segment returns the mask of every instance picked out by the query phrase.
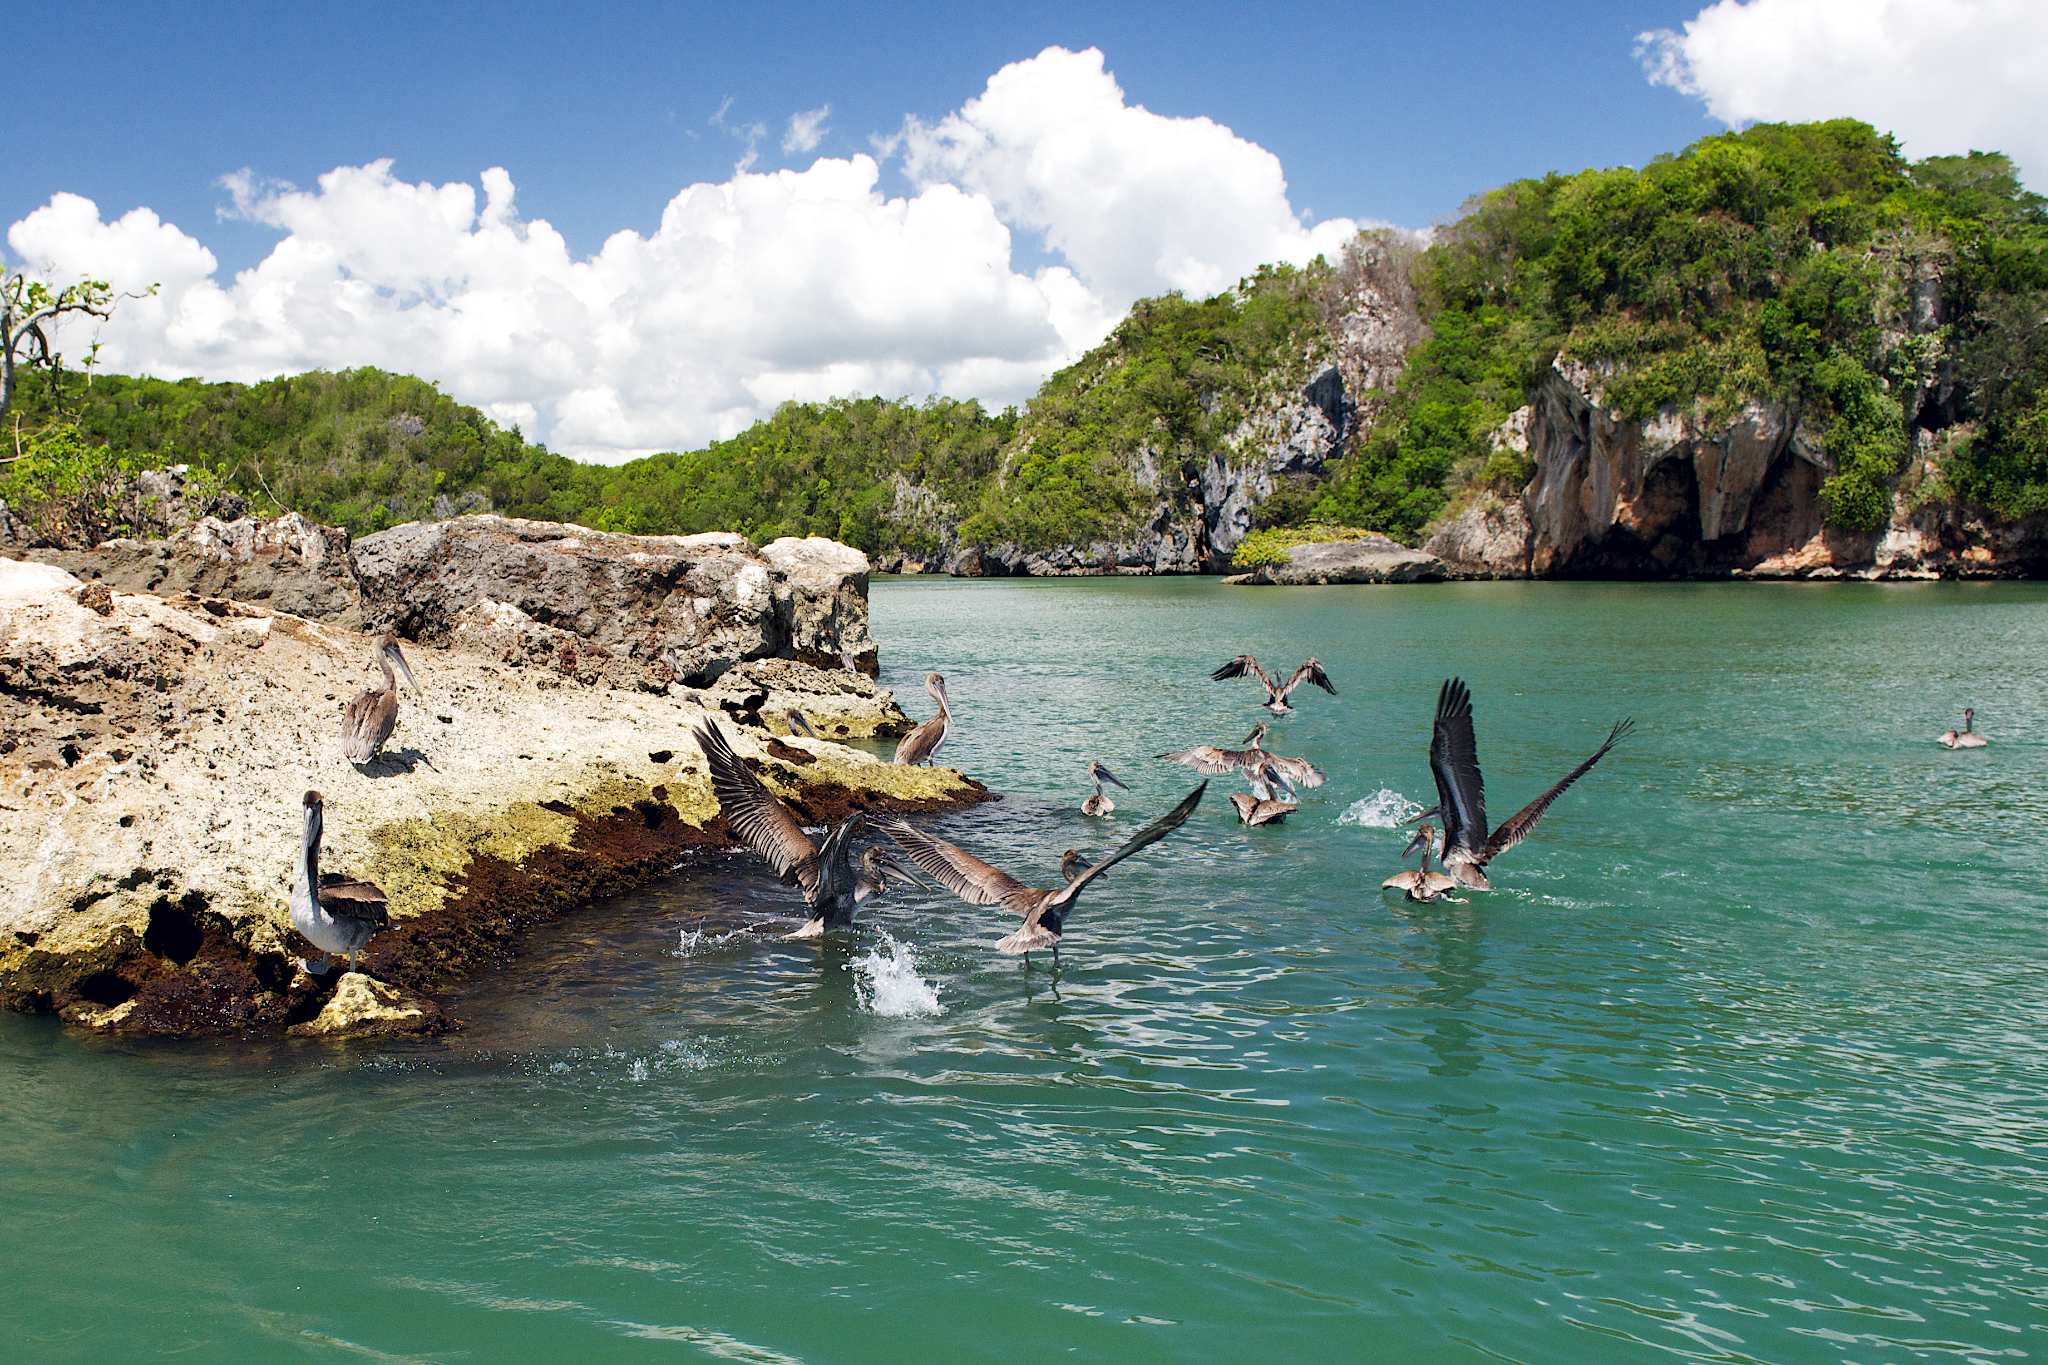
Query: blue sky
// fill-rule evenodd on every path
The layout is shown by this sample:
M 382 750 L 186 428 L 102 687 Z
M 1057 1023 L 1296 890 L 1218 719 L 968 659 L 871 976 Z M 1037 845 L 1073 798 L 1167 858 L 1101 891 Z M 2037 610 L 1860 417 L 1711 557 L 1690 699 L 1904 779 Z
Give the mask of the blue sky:
M 0 193 L 5 260 L 49 277 L 161 288 L 94 332 L 110 369 L 240 380 L 366 363 L 418 374 L 566 452 L 604 461 L 728 436 L 788 400 L 871 393 L 1016 402 L 1103 336 L 1137 296 L 1220 290 L 1261 263 L 1336 254 L 1366 224 L 1423 228 L 1447 220 L 1470 195 L 1523 175 L 1645 161 L 1716 130 L 1756 120 L 1859 116 L 1900 135 L 1910 155 L 2002 147 L 2038 186 L 2048 165 L 2048 5 L 2038 0 L 1671 0 L 1466 4 L 780 7 L 481 5 L 110 5 L 74 0 L 7 32 L 40 54 L 89 53 L 102 77 L 56 93 L 57 114 L 17 127 Z

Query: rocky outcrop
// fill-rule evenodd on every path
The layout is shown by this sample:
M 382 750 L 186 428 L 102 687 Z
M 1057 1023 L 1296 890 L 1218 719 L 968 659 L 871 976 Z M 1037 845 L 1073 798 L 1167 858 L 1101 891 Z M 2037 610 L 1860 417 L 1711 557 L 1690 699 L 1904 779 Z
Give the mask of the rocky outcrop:
M 1316 586 L 1338 584 L 1379 584 L 1441 581 L 1452 574 L 1442 560 L 1428 552 L 1402 546 L 1386 537 L 1377 535 L 1353 539 L 1305 544 L 1292 547 L 1285 563 L 1268 565 L 1225 579 L 1227 583 L 1257 586 Z
M 366 625 L 430 643 L 459 643 L 510 662 L 544 664 L 581 681 L 659 689 L 675 682 L 704 686 L 739 661 L 776 656 L 873 672 L 877 653 L 866 622 L 868 560 L 859 552 L 825 539 L 781 540 L 759 550 L 736 533 L 641 537 L 492 515 L 398 526 L 357 542 L 352 559 L 368 605 Z
M 853 670 L 822 670 L 794 660 L 766 659 L 741 663 L 726 671 L 701 699 L 740 721 L 783 736 L 792 733 L 790 714 L 796 711 L 822 737 L 833 739 L 865 739 L 906 733 L 913 725 L 890 690 L 880 688 L 870 676 Z
M 1421 547 L 1442 560 L 1460 577 L 1516 578 L 1529 577 L 1530 527 L 1521 497 L 1501 498 L 1488 494 L 1472 500 L 1457 513 L 1438 524 Z
M 367 679 L 368 638 L 335 626 L 216 599 L 133 594 L 81 582 L 53 566 L 0 560 L 0 990 L 0 1007 L 52 1012 L 80 1025 L 143 1033 L 281 1031 L 337 1011 L 414 1018 L 408 998 L 340 1004 L 293 964 L 300 951 L 285 911 L 305 789 L 327 796 L 326 866 L 376 881 L 389 895 L 393 927 L 373 940 L 364 965 L 380 981 L 425 996 L 509 951 L 523 929 L 586 900 L 671 873 L 687 849 L 730 844 L 689 730 L 713 717 L 811 824 L 860 806 L 880 812 L 940 808 L 981 798 L 981 788 L 951 770 L 899 768 L 824 740 L 771 738 L 685 693 L 565 685 L 558 676 L 432 645 L 408 649 L 424 695 L 406 698 L 383 758 L 360 769 L 344 760 L 337 742 L 340 707 Z
M 365 605 L 349 559 L 349 537 L 345 531 L 320 525 L 294 512 L 269 520 L 245 516 L 230 520 L 204 515 L 167 539 L 111 539 L 90 550 L 41 548 L 24 551 L 24 557 L 57 565 L 81 578 L 102 581 L 111 589 L 165 595 L 188 594 L 226 598 L 351 627 L 362 625 Z M 144 481 L 165 472 L 144 473 Z

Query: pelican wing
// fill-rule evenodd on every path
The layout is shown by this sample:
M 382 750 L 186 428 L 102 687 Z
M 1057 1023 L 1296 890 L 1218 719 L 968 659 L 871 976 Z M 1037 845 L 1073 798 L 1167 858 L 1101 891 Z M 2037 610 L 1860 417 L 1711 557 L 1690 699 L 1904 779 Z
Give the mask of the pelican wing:
M 1446 825 L 1444 849 L 1446 854 L 1455 849 L 1480 857 L 1488 830 L 1484 806 L 1484 782 L 1477 759 L 1469 688 L 1458 678 L 1446 680 L 1440 691 L 1430 750 L 1430 760 Z
M 1600 761 L 1616 743 L 1628 736 L 1633 730 L 1633 719 L 1624 719 L 1615 725 L 1606 739 L 1596 750 L 1563 778 L 1501 825 L 1486 842 L 1481 861 L 1488 861 L 1525 839 L 1555 799 Z
M 1281 774 L 1289 785 L 1300 788 L 1316 788 L 1324 784 L 1326 776 L 1320 769 L 1303 758 L 1268 755 L 1267 764 Z
M 932 756 L 945 736 L 948 717 L 942 712 L 916 726 L 898 745 L 893 761 L 896 765 L 914 765 L 924 762 Z
M 1212 745 L 1200 745 L 1187 750 L 1158 753 L 1154 757 L 1182 764 L 1210 776 L 1225 775 L 1239 771 L 1244 765 L 1243 756 L 1246 751 L 1227 751 Z
M 1305 681 L 1319 687 L 1335 697 L 1337 692 L 1319 661 L 1311 657 L 1298 667 L 1278 694 L 1283 700 Z
M 1210 674 L 1212 680 L 1221 681 L 1243 677 L 1248 673 L 1256 677 L 1270 694 L 1274 694 L 1275 686 L 1271 677 L 1253 656 L 1241 653 Z
M 955 845 L 899 820 L 886 821 L 880 826 L 901 847 L 912 863 L 969 904 L 981 906 L 1000 904 L 1021 914 L 1041 893 Z
M 382 889 L 371 883 L 350 879 L 335 873 L 322 873 L 317 897 L 322 908 L 335 917 L 380 926 L 388 923 L 388 899 Z
M 1166 814 L 1145 827 L 1132 838 L 1106 858 L 1082 871 L 1060 892 L 1046 900 L 1044 908 L 1057 906 L 1063 910 L 1072 904 L 1082 888 L 1099 875 L 1128 857 L 1158 841 L 1185 822 L 1199 803 L 1209 784 L 1205 781 L 1194 789 Z M 1027 928 L 1037 921 L 1035 917 L 1027 921 Z
M 815 903 L 823 883 L 817 850 L 784 803 L 768 790 L 715 726 L 708 722 L 698 726 L 693 735 L 706 760 L 720 813 L 746 846 L 768 863 L 781 878 L 794 878 L 809 902 Z
M 370 761 L 389 738 L 395 728 L 399 700 L 394 690 L 365 689 L 352 698 L 345 709 L 342 731 L 345 755 L 351 762 L 362 763 Z

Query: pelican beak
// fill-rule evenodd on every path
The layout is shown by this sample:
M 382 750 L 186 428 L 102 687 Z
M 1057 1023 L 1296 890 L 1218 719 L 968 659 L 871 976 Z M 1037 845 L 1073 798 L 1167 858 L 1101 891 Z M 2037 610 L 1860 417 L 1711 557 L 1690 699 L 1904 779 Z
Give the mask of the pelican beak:
M 389 647 L 388 652 L 393 662 L 408 686 L 417 695 L 420 691 L 408 664 L 397 644 L 393 643 Z
M 1429 847 L 1434 830 L 1426 829 L 1418 829 L 1405 848 L 1402 855 L 1403 860 L 1418 851 Z
M 875 861 L 888 875 L 900 878 L 926 890 L 931 889 L 930 883 L 915 871 L 886 851 L 876 849 Z
M 1256 727 L 1241 740 L 1240 744 L 1248 744 L 1260 739 L 1266 731 L 1266 727 L 1262 724 Z
M 1099 776 L 1104 780 L 1118 787 L 1128 791 L 1128 786 L 1119 779 L 1105 767 L 1098 765 L 1097 770 Z
M 1421 812 L 1417 815 L 1401 823 L 1406 824 L 1417 824 L 1423 821 L 1441 816 L 1441 803 Z

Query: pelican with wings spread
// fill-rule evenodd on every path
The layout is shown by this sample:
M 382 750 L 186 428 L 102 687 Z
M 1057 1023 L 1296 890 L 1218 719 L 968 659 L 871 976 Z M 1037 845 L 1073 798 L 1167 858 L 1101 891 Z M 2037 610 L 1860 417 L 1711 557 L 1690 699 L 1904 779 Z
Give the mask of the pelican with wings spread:
M 1605 741 L 1573 770 L 1489 834 L 1486 820 L 1484 783 L 1478 763 L 1469 688 L 1458 678 L 1445 681 L 1440 691 L 1430 749 L 1430 761 L 1439 797 L 1439 804 L 1414 818 L 1419 821 L 1438 815 L 1445 821 L 1442 867 L 1458 884 L 1478 890 L 1491 889 L 1483 868 L 1494 859 L 1529 836 L 1552 802 L 1603 758 L 1611 748 L 1633 730 L 1633 720 L 1625 719 L 1614 725 Z
M 1277 685 L 1255 657 L 1248 654 L 1240 654 L 1211 673 L 1212 680 L 1221 681 L 1243 677 L 1248 673 L 1256 677 L 1267 693 L 1267 700 L 1260 704 L 1275 715 L 1289 714 L 1293 709 L 1288 702 L 1289 695 L 1305 681 L 1321 688 L 1335 697 L 1337 691 L 1317 658 L 1311 656 L 1296 669 L 1284 686 Z
M 851 853 L 852 838 L 865 820 L 859 811 L 827 832 L 822 846 L 813 844 L 792 811 L 765 786 L 714 725 L 707 721 L 694 731 L 695 740 L 705 756 L 719 811 L 735 835 L 785 880 L 798 885 L 812 914 L 790 938 L 819 938 L 827 931 L 851 927 L 857 904 L 886 892 L 889 872 L 915 881 L 909 870 L 872 846 L 856 860 Z
M 1091 881 L 1118 863 L 1159 840 L 1186 821 L 1200 801 L 1208 785 L 1206 781 L 1197 786 L 1172 809 L 1102 860 L 1089 866 L 1071 849 L 1062 857 L 1063 886 L 1051 889 L 1033 888 L 953 844 L 896 819 L 881 825 L 913 863 L 970 905 L 1000 907 L 1025 919 L 1022 928 L 996 943 L 1000 953 L 1028 955 L 1033 949 L 1051 948 L 1056 963 L 1063 926 L 1083 890 Z

